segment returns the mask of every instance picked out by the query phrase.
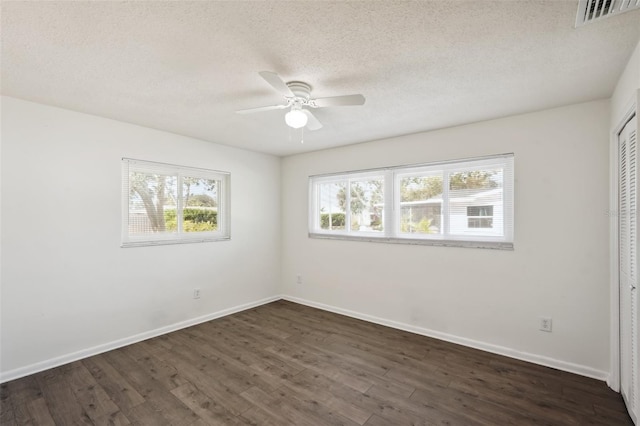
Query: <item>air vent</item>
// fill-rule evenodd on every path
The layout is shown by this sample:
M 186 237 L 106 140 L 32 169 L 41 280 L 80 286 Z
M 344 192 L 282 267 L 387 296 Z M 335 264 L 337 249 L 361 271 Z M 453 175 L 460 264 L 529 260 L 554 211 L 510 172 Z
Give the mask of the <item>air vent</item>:
M 640 0 L 579 0 L 575 27 L 577 27 L 608 17 L 636 9 L 640 9 Z

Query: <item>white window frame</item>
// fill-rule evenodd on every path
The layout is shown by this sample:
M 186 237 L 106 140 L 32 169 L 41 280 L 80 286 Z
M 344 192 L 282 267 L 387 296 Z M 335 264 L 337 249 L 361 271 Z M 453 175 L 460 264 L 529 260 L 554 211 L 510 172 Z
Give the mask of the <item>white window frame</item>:
M 377 170 L 371 172 L 367 171 L 363 172 L 356 172 L 348 174 L 320 176 L 315 180 L 316 185 L 315 190 L 320 184 L 337 183 L 347 181 L 347 186 L 345 196 L 345 206 L 351 206 L 351 195 L 350 186 L 351 182 L 379 178 L 384 178 L 386 182 L 386 172 L 381 170 Z M 320 233 L 329 235 L 346 236 L 377 237 L 382 233 L 379 231 L 351 231 L 351 209 L 347 208 L 345 212 L 345 230 L 323 230 L 318 228 Z M 316 212 L 312 211 L 312 218 L 310 223 L 319 223 L 321 214 L 319 208 Z M 386 230 L 386 217 L 383 216 L 383 225 Z M 387 200 L 385 196 L 385 206 Z M 386 195 L 386 187 L 385 192 Z
M 509 153 L 484 157 L 404 166 L 400 166 L 322 175 L 309 176 L 309 237 L 407 244 L 417 244 L 514 250 L 514 155 Z M 503 170 L 502 205 L 502 229 L 496 229 L 495 235 L 486 235 L 488 227 L 474 229 L 465 234 L 455 234 L 450 231 L 449 192 L 449 176 L 454 173 L 486 169 L 499 168 Z M 332 182 L 359 180 L 372 177 L 384 177 L 384 207 L 383 216 L 384 230 L 376 232 L 353 231 L 349 229 L 348 208 L 345 214 L 345 230 L 329 230 L 320 228 L 320 211 L 318 189 L 320 184 Z M 443 175 L 443 188 L 441 210 L 441 232 L 436 234 L 401 233 L 400 184 L 402 177 L 417 175 Z M 496 215 L 496 206 L 494 206 L 494 219 Z M 350 206 L 348 198 L 345 205 Z M 347 187 L 347 197 L 350 193 Z
M 128 158 L 122 158 L 122 242 L 121 247 L 131 247 L 206 242 L 230 240 L 230 173 L 221 171 L 162 163 Z M 176 176 L 177 192 L 176 218 L 178 226 L 176 231 L 139 235 L 129 235 L 129 199 L 131 190 L 129 177 L 131 172 L 137 172 L 161 174 L 171 176 Z M 188 177 L 209 179 L 218 181 L 217 218 L 217 227 L 216 231 L 186 232 L 182 230 L 183 209 L 182 202 L 182 177 Z
M 493 205 L 486 206 L 488 205 L 479 205 L 475 206 L 466 206 L 467 214 L 466 216 L 468 224 L 470 220 L 476 220 L 480 222 L 477 223 L 483 223 L 480 221 L 490 219 L 493 224 L 494 215 L 493 211 L 495 210 Z M 491 209 L 491 215 L 469 215 L 469 208 L 478 208 L 480 213 L 482 212 L 481 208 L 487 208 L 487 207 Z M 492 228 L 485 226 L 467 226 L 470 228 L 476 228 L 481 229 Z

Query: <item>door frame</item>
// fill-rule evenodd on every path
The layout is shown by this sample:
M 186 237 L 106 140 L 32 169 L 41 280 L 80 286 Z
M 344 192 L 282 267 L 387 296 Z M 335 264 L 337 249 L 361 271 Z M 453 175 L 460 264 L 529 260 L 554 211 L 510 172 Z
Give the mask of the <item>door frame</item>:
M 632 119 L 638 120 L 638 107 L 640 103 L 640 89 L 630 99 L 623 115 L 612 130 L 610 136 L 610 208 L 607 213 L 610 219 L 610 312 L 610 371 L 606 384 L 613 390 L 620 393 L 620 304 L 619 281 L 619 206 L 619 166 L 619 156 L 618 136 L 628 122 Z
M 639 89 L 629 102 L 624 114 L 619 120 L 611 132 L 609 146 L 609 165 L 610 175 L 609 208 L 608 215 L 610 219 L 609 224 L 609 257 L 610 295 L 609 299 L 611 316 L 609 341 L 610 345 L 609 376 L 607 380 L 607 385 L 616 392 L 620 392 L 620 285 L 619 280 L 620 256 L 618 232 L 619 223 L 618 212 L 619 207 L 618 186 L 619 180 L 618 155 L 619 151 L 618 142 L 618 136 L 626 124 L 631 120 L 638 120 L 637 108 L 640 103 L 640 91 Z

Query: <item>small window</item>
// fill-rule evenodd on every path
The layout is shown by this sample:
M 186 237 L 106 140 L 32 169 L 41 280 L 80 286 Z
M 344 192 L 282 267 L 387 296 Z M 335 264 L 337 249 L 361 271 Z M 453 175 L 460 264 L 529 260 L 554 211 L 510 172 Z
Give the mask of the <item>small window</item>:
M 229 174 L 223 172 L 129 159 L 122 160 L 123 178 L 123 228 L 122 247 L 149 245 L 212 241 L 229 239 Z
M 315 215 L 313 227 L 325 232 L 335 232 L 345 235 L 359 235 L 382 232 L 384 228 L 384 175 L 357 174 L 344 179 L 340 177 L 323 179 L 319 180 L 315 190 L 317 197 L 317 211 Z
M 493 206 L 468 206 L 467 208 L 468 228 L 493 228 Z
M 320 213 L 318 217 L 319 221 L 318 225 L 321 229 L 329 231 L 346 229 L 346 202 L 344 199 L 346 193 L 347 181 L 337 181 L 335 182 L 329 182 L 319 185 L 318 190 L 320 200 Z
M 404 174 L 399 176 L 399 190 L 400 224 L 398 230 L 400 234 L 441 234 L 442 225 L 442 197 L 443 177 L 441 173 L 424 173 L 419 172 Z
M 309 232 L 311 237 L 353 239 L 414 244 L 429 244 L 513 249 L 513 154 L 444 162 L 310 177 L 310 211 Z

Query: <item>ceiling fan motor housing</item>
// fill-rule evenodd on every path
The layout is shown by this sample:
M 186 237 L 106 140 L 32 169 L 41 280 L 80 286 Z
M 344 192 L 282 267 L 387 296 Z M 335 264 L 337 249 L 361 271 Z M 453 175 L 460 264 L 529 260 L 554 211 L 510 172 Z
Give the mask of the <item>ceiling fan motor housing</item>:
M 311 86 L 303 82 L 295 81 L 287 83 L 287 86 L 295 96 L 296 98 L 300 98 L 305 104 L 310 98 Z

